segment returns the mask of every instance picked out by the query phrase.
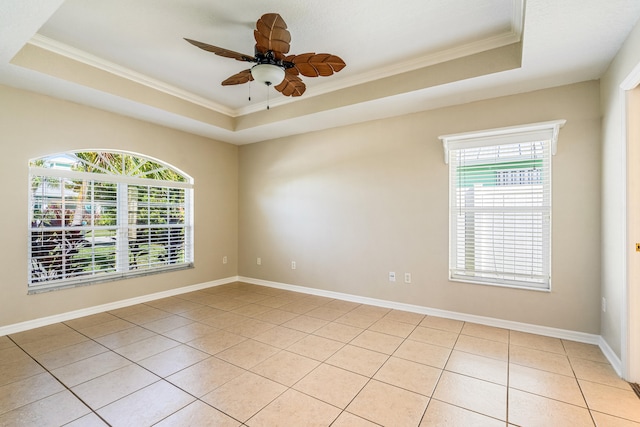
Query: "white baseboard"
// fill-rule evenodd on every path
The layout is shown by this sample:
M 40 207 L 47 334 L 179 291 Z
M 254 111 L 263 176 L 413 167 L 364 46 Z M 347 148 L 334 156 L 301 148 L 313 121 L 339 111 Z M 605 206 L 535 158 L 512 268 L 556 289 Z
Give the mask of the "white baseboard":
M 314 295 L 400 310 L 486 325 L 557 338 L 598 345 L 601 350 L 619 376 L 621 376 L 621 361 L 605 340 L 599 335 L 537 325 L 499 319 L 414 305 L 347 294 L 300 286 L 268 281 L 240 276 L 238 280 L 242 282 L 287 290 Z
M 5 326 L 0 326 L 0 336 L 7 335 L 52 324 L 120 308 L 217 286 L 239 281 L 241 282 L 302 293 L 388 308 L 486 325 L 557 338 L 598 345 L 617 373 L 621 375 L 621 361 L 605 340 L 599 335 L 493 318 L 414 305 L 313 288 L 239 276 L 226 278 L 141 296 L 133 298 L 59 314 Z
M 95 306 L 51 316 L 36 319 L 0 327 L 0 336 L 7 335 L 57 323 L 120 308 L 164 298 L 178 295 L 203 289 L 235 282 L 239 280 L 237 276 L 221 279 L 155 293 Z

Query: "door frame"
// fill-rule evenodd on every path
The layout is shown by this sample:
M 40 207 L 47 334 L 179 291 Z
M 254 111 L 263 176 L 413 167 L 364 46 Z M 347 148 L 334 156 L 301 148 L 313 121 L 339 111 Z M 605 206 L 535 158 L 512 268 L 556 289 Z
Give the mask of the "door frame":
M 640 170 L 638 166 L 640 159 L 640 120 L 629 120 L 632 110 L 636 117 L 640 117 L 640 62 L 620 85 L 624 96 L 623 133 L 625 140 L 625 161 L 623 166 L 625 171 L 625 186 L 624 190 L 626 206 L 624 214 L 625 233 L 624 246 L 623 299 L 621 321 L 622 342 L 621 347 L 622 377 L 631 382 L 640 383 L 640 274 L 638 260 L 639 255 L 635 249 L 635 243 L 640 241 L 640 214 L 632 215 L 632 210 L 640 208 L 640 195 L 637 191 L 631 192 L 630 188 L 637 190 L 640 186 Z M 634 162 L 635 167 L 631 167 L 630 162 Z

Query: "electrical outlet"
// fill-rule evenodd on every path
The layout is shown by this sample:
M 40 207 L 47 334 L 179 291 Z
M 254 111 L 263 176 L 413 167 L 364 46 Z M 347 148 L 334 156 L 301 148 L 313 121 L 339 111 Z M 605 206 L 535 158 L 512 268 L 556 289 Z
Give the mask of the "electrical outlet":
M 297 262 L 293 261 L 291 263 L 291 269 L 294 270 L 296 269 L 296 263 Z
M 394 282 L 396 281 L 396 277 L 395 272 L 389 272 L 389 280 L 390 282 Z
M 257 265 L 261 265 L 261 259 L 259 256 L 257 259 Z
M 410 284 L 412 280 L 411 273 L 405 273 L 404 276 L 404 281 L 406 284 Z
M 602 297 L 601 306 L 602 312 L 606 312 L 606 298 L 604 297 Z
M 228 263 L 228 259 L 227 256 L 223 256 L 222 261 L 223 264 L 227 264 Z

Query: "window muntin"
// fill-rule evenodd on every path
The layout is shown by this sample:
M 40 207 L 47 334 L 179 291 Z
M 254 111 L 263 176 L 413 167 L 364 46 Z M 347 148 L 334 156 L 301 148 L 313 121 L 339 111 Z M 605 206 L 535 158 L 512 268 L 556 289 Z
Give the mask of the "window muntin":
M 31 292 L 126 277 L 191 266 L 193 261 L 192 224 L 192 179 L 182 172 L 163 163 L 143 156 L 120 152 L 86 151 L 44 157 L 30 162 L 30 202 L 28 283 Z
M 551 154 L 556 145 L 557 130 L 565 121 L 558 121 L 534 125 L 442 137 L 450 170 L 450 215 L 449 280 L 537 289 L 550 289 L 551 276 Z

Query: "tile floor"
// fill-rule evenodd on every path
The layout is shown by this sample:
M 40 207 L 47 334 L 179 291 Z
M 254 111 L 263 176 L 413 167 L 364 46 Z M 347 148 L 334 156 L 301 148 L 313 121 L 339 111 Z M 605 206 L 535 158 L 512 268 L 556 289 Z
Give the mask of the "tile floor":
M 334 426 L 559 426 L 640 427 L 640 402 L 627 383 L 619 379 L 596 346 L 480 325 L 240 283 L 235 283 L 93 315 L 0 338 L 0 426 Z

